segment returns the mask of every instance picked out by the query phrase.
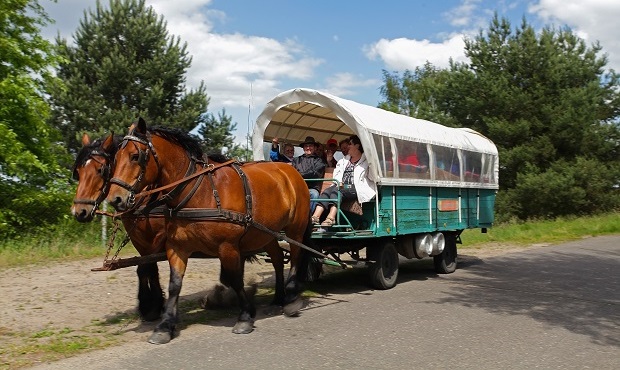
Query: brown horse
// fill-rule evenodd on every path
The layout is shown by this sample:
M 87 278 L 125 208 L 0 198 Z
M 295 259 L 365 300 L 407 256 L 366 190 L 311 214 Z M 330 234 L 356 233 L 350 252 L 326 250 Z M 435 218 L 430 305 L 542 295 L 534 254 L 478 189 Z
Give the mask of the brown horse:
M 78 153 L 73 169 L 73 178 L 79 182 L 71 211 L 78 222 L 91 222 L 98 207 L 107 195 L 113 160 L 122 137 L 111 135 L 102 140 L 91 141 L 88 135 L 84 135 L 82 139 L 83 146 Z M 141 256 L 164 252 L 165 234 L 163 212 L 151 211 L 148 218 L 138 212 L 122 215 L 121 220 L 135 248 Z M 138 308 L 141 318 L 146 321 L 153 321 L 159 319 L 163 310 L 164 302 L 163 291 L 160 284 L 157 262 L 139 264 L 137 268 L 138 282 Z
M 309 195 L 305 181 L 293 167 L 284 163 L 270 162 L 249 163 L 241 165 L 234 163 L 200 163 L 201 152 L 198 142 L 192 137 L 177 131 L 161 128 L 147 130 L 144 120 L 140 119 L 124 139 L 115 157 L 116 164 L 107 201 L 119 211 L 130 210 L 143 194 L 138 194 L 147 187 L 161 186 L 160 190 L 183 184 L 183 189 L 167 199 L 167 205 L 171 208 L 170 216 L 166 218 L 166 251 L 171 270 L 169 286 L 169 295 L 163 319 L 149 339 L 150 343 L 167 343 L 173 336 L 178 319 L 177 304 L 189 256 L 197 251 L 220 259 L 221 267 L 220 279 L 223 284 L 232 287 L 237 294 L 241 311 L 233 329 L 233 333 L 251 333 L 257 309 L 243 290 L 243 257 L 265 250 L 278 249 L 277 232 L 284 231 L 287 237 L 296 242 L 309 243 L 312 226 L 309 219 Z M 285 289 L 285 315 L 296 315 L 301 307 L 301 282 L 305 277 L 309 254 L 292 243 L 291 248 L 291 267 Z
M 123 136 L 111 136 L 93 141 L 85 134 L 82 139 L 83 146 L 78 153 L 73 169 L 73 177 L 78 183 L 71 211 L 78 222 L 88 222 L 92 221 L 96 211 L 107 195 L 114 157 Z M 133 245 L 141 256 L 165 252 L 165 222 L 163 218 L 163 207 L 157 207 L 146 215 L 143 212 L 144 206 L 134 212 L 123 214 L 121 219 Z M 159 278 L 158 266 L 156 262 L 138 264 L 137 271 L 139 285 L 138 290 L 138 308 L 141 318 L 146 321 L 153 321 L 159 319 L 163 310 L 164 298 Z M 282 307 L 284 303 L 284 257 L 282 252 L 278 247 L 268 252 L 276 273 L 276 292 L 273 299 L 271 312 L 277 312 L 276 307 Z

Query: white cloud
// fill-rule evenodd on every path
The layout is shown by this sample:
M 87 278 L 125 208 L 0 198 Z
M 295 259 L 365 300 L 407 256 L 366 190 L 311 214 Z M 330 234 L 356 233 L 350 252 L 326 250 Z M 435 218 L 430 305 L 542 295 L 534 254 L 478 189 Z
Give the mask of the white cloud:
M 303 47 L 294 40 L 281 41 L 273 39 L 239 34 L 220 34 L 213 32 L 213 20 L 226 21 L 225 14 L 207 9 L 212 0 L 184 0 L 182 6 L 168 0 L 151 0 L 146 3 L 152 5 L 157 13 L 163 15 L 168 24 L 168 29 L 170 33 L 180 37 L 183 42 L 187 42 L 189 54 L 193 57 L 192 66 L 188 72 L 187 79 L 189 87 L 197 87 L 202 80 L 206 83 L 208 93 L 211 99 L 209 111 L 218 111 L 222 108 L 232 108 L 247 107 L 251 89 L 254 102 L 265 102 L 279 92 L 279 83 L 283 78 L 305 80 L 312 78 L 315 68 L 324 61 L 306 56 Z
M 320 89 L 336 96 L 348 96 L 356 94 L 356 89 L 364 87 L 368 87 L 377 86 L 377 88 L 381 85 L 381 81 L 376 79 L 365 79 L 361 76 L 350 73 L 340 73 L 327 78 L 327 86 Z
M 455 61 L 461 62 L 466 60 L 464 53 L 464 34 L 455 34 L 448 39 L 440 43 L 434 43 L 428 40 L 415 40 L 404 38 L 399 38 L 391 40 L 383 39 L 369 46 L 365 46 L 365 53 L 368 58 L 373 59 L 380 58 L 385 64 L 388 69 L 397 70 L 401 71 L 407 69 L 412 70 L 419 66 L 423 66 L 427 61 L 438 67 L 446 68 L 448 65 L 450 57 Z
M 461 4 L 445 13 L 444 15 L 449 21 L 452 26 L 459 27 L 470 27 L 475 18 L 477 19 L 476 15 L 476 11 L 481 0 L 463 0 Z
M 608 67 L 620 72 L 620 40 L 618 36 L 618 19 L 620 19 L 620 1 L 614 0 L 592 0 L 588 1 L 576 0 L 541 0 L 531 5 L 528 10 L 537 15 L 546 22 L 552 22 L 557 26 L 568 25 L 577 34 L 591 44 L 598 40 L 603 48 L 603 52 L 608 54 L 609 58 Z

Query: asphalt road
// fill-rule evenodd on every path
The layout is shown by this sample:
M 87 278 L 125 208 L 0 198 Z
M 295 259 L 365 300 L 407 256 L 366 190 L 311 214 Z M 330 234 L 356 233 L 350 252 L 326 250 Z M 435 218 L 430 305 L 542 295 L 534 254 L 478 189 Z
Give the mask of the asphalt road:
M 398 286 L 388 291 L 370 290 L 365 283 L 367 276 L 364 268 L 329 275 L 313 285 L 312 289 L 325 295 L 311 299 L 301 315 L 295 318 L 258 316 L 255 331 L 248 335 L 235 335 L 230 332 L 235 320 L 229 319 L 206 325 L 191 325 L 169 344 L 157 346 L 145 342 L 133 343 L 88 354 L 39 367 L 46 369 L 326 369 L 574 369 L 620 369 L 620 235 L 586 239 L 557 246 L 536 248 L 500 256 L 481 259 L 462 254 L 458 271 L 449 275 L 435 275 L 430 260 L 401 263 Z

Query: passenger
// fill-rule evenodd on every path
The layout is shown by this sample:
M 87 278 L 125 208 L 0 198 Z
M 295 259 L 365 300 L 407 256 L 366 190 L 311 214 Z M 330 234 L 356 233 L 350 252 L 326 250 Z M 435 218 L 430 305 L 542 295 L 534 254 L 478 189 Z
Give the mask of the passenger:
M 418 157 L 416 151 L 414 150 L 407 156 L 403 159 L 402 163 L 408 164 L 411 165 L 418 166 L 420 165 Z
M 341 140 L 339 143 L 339 147 L 343 155 L 344 156 L 348 155 L 349 138 L 348 138 Z
M 272 145 L 270 153 L 270 159 L 275 162 L 291 163 L 294 157 L 294 146 L 289 143 L 284 144 L 283 153 L 279 153 L 278 146 L 279 142 L 277 137 L 274 137 L 272 141 Z
M 304 149 L 304 153 L 300 156 L 296 157 L 292 160 L 292 164 L 300 173 L 304 179 L 318 179 L 324 177 L 325 169 L 325 162 L 315 154 L 316 149 L 319 144 L 312 136 L 307 136 L 305 141 L 299 145 Z M 317 199 L 320 193 L 321 181 L 314 181 L 312 182 L 307 182 L 311 199 Z M 310 212 L 313 212 L 316 205 L 316 201 L 311 201 Z
M 341 195 L 341 199 L 357 199 L 360 204 L 370 201 L 376 194 L 376 189 L 374 181 L 369 178 L 368 163 L 360 140 L 358 136 L 354 135 L 350 139 L 348 147 L 348 155 L 344 158 L 338 161 L 337 165 L 334 171 L 333 178 L 339 182 L 339 185 L 334 184 L 325 190 L 320 196 L 321 201 L 317 204 L 312 217 L 312 222 L 318 224 L 324 211 L 328 208 L 329 212 L 322 224 L 320 225 L 328 227 L 334 224 L 338 209 L 335 205 L 339 191 Z
M 325 154 L 326 164 L 327 162 L 327 167 L 336 167 L 337 161 L 334 157 L 335 152 L 338 150 L 338 144 L 337 140 L 333 139 L 329 139 L 327 142 Z

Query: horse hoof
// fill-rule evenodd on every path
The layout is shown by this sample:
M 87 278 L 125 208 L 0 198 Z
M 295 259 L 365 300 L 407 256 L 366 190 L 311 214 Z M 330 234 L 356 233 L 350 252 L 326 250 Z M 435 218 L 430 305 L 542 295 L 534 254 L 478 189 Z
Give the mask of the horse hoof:
M 171 334 L 168 332 L 154 332 L 150 337 L 148 340 L 149 343 L 154 344 L 165 344 L 171 341 Z
M 276 305 L 272 305 L 268 307 L 263 311 L 265 315 L 272 316 L 277 316 L 281 314 L 282 314 L 283 310 L 282 311 L 282 306 Z
M 254 327 L 253 322 L 243 321 L 238 321 L 235 325 L 232 330 L 233 333 L 238 334 L 247 334 L 251 333 L 254 329 Z
M 291 317 L 298 316 L 300 312 L 300 311 L 303 307 L 303 299 L 300 297 L 294 301 L 288 304 L 283 307 L 283 312 L 285 316 Z

